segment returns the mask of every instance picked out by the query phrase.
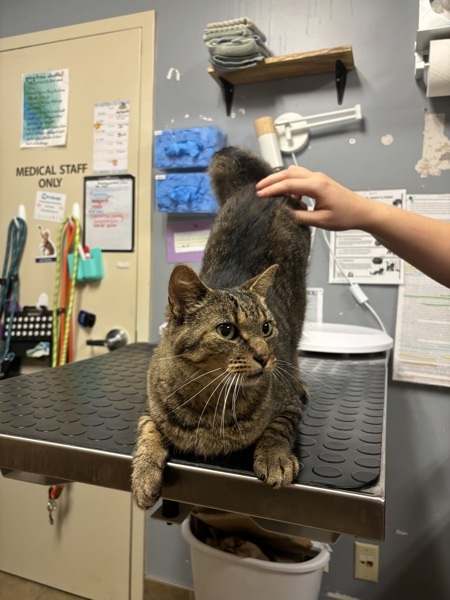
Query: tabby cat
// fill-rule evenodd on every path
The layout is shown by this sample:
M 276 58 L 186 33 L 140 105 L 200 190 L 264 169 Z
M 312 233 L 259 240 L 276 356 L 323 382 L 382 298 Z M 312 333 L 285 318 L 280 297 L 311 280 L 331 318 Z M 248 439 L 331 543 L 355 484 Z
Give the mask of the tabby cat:
M 295 223 L 290 210 L 293 201 L 288 198 L 259 199 L 255 193 L 255 183 L 272 172 L 272 168 L 258 156 L 243 148 L 228 147 L 214 154 L 209 172 L 220 209 L 206 247 L 200 275 L 186 265 L 177 265 L 171 275 L 168 288 L 167 326 L 151 360 L 148 375 L 148 410 L 139 420 L 139 435 L 133 456 L 132 490 L 138 507 L 150 508 L 160 496 L 163 470 L 168 458 L 170 446 L 203 457 L 216 457 L 254 445 L 253 469 L 259 479 L 276 488 L 290 484 L 298 473 L 299 463 L 292 450 L 298 429 L 305 392 L 297 367 L 297 348 L 301 333 L 306 301 L 305 283 L 310 241 L 309 229 Z

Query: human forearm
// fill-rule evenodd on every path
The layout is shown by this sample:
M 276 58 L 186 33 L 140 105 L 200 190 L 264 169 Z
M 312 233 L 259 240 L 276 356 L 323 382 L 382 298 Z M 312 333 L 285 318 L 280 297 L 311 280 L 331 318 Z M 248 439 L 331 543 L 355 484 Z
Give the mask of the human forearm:
M 261 197 L 281 195 L 289 195 L 299 199 L 303 196 L 309 196 L 315 200 L 315 210 L 296 210 L 292 213 L 299 223 L 334 231 L 361 229 L 373 235 L 388 249 L 443 285 L 450 287 L 450 224 L 423 216 L 370 199 L 365 198 L 346 188 L 322 173 L 312 172 L 302 167 L 292 166 L 285 170 L 271 175 L 257 184 L 257 194 Z
M 450 223 L 440 221 L 397 208 L 380 204 L 380 208 L 372 213 L 372 219 L 362 228 L 375 237 L 388 249 L 427 275 L 445 286 L 450 287 Z

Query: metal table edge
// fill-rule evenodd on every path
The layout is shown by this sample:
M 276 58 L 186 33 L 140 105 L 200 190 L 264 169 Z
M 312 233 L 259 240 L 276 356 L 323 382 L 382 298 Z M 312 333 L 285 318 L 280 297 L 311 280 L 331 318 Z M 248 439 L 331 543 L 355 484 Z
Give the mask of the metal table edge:
M 299 484 L 293 484 L 285 488 L 274 490 L 262 483 L 254 476 L 222 472 L 218 475 L 217 471 L 169 462 L 166 467 L 162 494 L 163 498 L 180 502 L 259 517 L 271 520 L 370 539 L 383 540 L 385 524 L 385 500 L 381 484 L 359 491 L 350 491 Z M 18 470 L 59 479 L 95 485 L 130 492 L 131 456 L 70 447 L 3 435 L 0 440 L 1 467 Z M 48 460 L 52 449 L 56 451 L 53 460 Z
M 169 462 L 166 468 L 162 497 L 167 499 L 189 504 L 243 514 L 295 525 L 358 537 L 383 541 L 385 533 L 385 498 L 379 485 L 359 491 L 335 489 L 294 483 L 286 487 L 274 490 L 253 476 L 221 472 L 219 478 L 216 471 L 204 469 L 189 465 L 174 464 Z

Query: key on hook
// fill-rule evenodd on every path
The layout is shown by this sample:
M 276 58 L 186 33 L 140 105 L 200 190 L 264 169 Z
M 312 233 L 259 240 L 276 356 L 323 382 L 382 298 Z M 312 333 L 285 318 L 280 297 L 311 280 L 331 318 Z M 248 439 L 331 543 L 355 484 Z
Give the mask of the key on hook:
M 56 500 L 49 498 L 47 506 L 47 508 L 49 516 L 49 521 L 52 526 L 54 523 L 53 513 L 56 509 L 57 508 L 56 504 Z

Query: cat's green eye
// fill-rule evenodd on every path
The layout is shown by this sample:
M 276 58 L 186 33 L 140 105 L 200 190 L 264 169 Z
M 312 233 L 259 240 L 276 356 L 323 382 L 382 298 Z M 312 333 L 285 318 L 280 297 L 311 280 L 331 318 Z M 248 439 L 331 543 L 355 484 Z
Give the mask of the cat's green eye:
M 264 337 L 268 337 L 272 334 L 273 330 L 273 327 L 271 323 L 269 322 L 264 322 L 262 328 L 262 332 Z
M 226 339 L 231 340 L 237 337 L 238 331 L 236 327 L 230 323 L 222 323 L 222 324 L 217 325 L 216 330 L 222 337 Z

